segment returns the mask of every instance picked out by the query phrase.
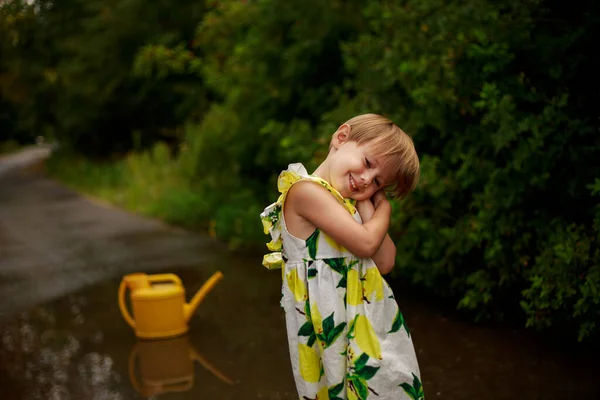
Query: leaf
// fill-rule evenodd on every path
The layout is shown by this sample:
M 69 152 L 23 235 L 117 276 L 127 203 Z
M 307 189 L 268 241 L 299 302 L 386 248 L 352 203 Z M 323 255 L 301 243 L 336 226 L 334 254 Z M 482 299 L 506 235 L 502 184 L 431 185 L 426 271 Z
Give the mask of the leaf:
M 316 229 L 305 242 L 308 249 L 309 255 L 312 259 L 316 259 L 316 257 L 318 246 L 318 242 L 320 231 Z
M 347 287 L 347 280 L 346 276 L 343 276 L 338 283 L 339 284 L 335 287 L 337 288 L 341 288 L 339 287 L 346 289 Z
M 316 334 L 313 332 L 309 337 L 307 342 L 307 346 L 312 347 L 316 340 Z
M 402 325 L 402 316 L 399 309 L 397 312 L 393 322 L 390 331 L 387 333 L 393 333 L 399 331 Z
M 334 312 L 328 316 L 328 317 L 323 320 L 323 326 L 324 336 L 327 338 L 334 327 Z
M 354 376 L 351 380 L 353 384 L 357 394 L 358 398 L 362 400 L 366 400 L 368 396 L 368 386 L 365 381 L 361 378 L 357 376 Z
M 306 316 L 309 321 L 312 321 L 312 318 L 310 310 L 310 304 L 308 298 L 305 303 L 304 311 Z
M 353 336 L 352 336 L 355 330 L 356 320 L 357 322 L 358 314 L 350 323 L 349 329 L 347 335 L 348 339 L 352 339 L 355 337 Z
M 328 346 L 335 342 L 337 338 L 343 331 L 347 323 L 343 322 L 338 325 L 329 333 L 328 342 Z
M 418 400 L 417 394 L 416 393 L 414 389 L 410 384 L 405 382 L 405 383 L 400 384 L 399 386 L 402 387 L 406 394 L 410 396 L 413 400 Z
M 316 268 L 309 268 L 308 271 L 307 276 L 308 274 L 308 279 L 309 279 L 313 278 L 317 276 L 317 272 L 318 272 Z
M 343 381 L 338 384 L 328 389 L 328 393 L 330 398 L 330 400 L 334 400 L 332 399 L 335 395 L 336 396 L 341 393 L 344 388 L 344 381 Z
M 413 388 L 414 386 L 416 393 L 417 391 L 417 395 L 420 395 L 422 392 L 422 385 L 420 380 L 413 372 Z
M 308 321 L 304 323 L 298 332 L 298 335 L 301 336 L 309 336 L 312 334 L 314 334 L 314 330 L 313 326 L 311 322 Z
M 345 277 L 347 272 L 347 267 L 344 258 L 331 258 L 327 259 L 324 259 L 325 263 L 330 266 L 333 270 L 341 274 Z
M 362 353 L 360 357 L 355 361 L 355 370 L 359 370 L 365 367 L 366 364 L 369 359 L 369 357 L 366 353 Z
M 372 378 L 377 372 L 380 368 L 381 367 L 377 367 L 369 366 L 365 365 L 364 367 L 360 368 L 360 370 L 356 369 L 356 374 L 363 378 L 363 379 L 368 380 Z
M 412 399 L 417 400 L 424 400 L 424 393 L 423 389 L 422 384 L 419 378 L 413 373 L 413 386 L 406 382 L 399 385 Z
M 404 326 L 407 333 L 410 338 L 410 333 L 402 314 L 399 309 L 398 309 L 397 313 L 392 325 L 391 330 L 387 333 L 392 333 L 396 332 L 400 330 L 402 326 Z

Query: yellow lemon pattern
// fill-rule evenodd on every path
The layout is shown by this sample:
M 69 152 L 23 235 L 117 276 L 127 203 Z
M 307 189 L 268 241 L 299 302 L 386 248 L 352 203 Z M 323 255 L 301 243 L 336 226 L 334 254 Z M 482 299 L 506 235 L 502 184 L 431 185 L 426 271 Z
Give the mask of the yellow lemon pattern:
M 303 301 L 307 299 L 306 289 L 305 282 L 299 278 L 297 270 L 291 270 L 287 275 L 287 281 L 289 289 L 293 293 L 294 297 L 297 302 Z
M 363 299 L 363 288 L 359 277 L 358 270 L 353 269 L 348 271 L 347 282 L 347 303 L 350 305 L 358 305 L 362 303 Z
M 321 365 L 321 361 L 318 353 L 315 349 L 304 344 L 300 343 L 298 346 L 299 362 L 300 372 L 303 379 L 307 382 L 318 382 L 320 379 Z
M 380 273 L 377 268 L 369 268 L 366 273 L 364 279 L 364 294 L 365 298 L 369 301 L 379 301 L 383 300 L 383 279 Z
M 325 386 L 321 388 L 317 394 L 316 400 L 330 400 L 328 388 Z
M 356 342 L 359 348 L 365 353 L 371 357 L 378 359 L 382 359 L 381 347 L 377 336 L 369 320 L 363 315 L 358 315 L 356 319 L 355 336 Z
M 358 223 L 362 223 L 353 201 L 344 198 L 324 180 L 309 175 L 301 164 L 291 164 L 287 170 L 281 173 L 278 181 L 279 199 L 265 209 L 261 216 L 264 231 L 272 236 L 267 248 L 272 252 L 263 258 L 263 265 L 269 269 L 282 268 L 282 292 L 281 305 L 285 312 L 289 351 L 299 398 L 313 400 L 424 400 L 424 394 L 417 360 L 405 318 L 399 309 L 392 292 L 372 260 L 358 258 L 317 228 L 305 241 L 292 236 L 287 231 L 283 214 L 283 205 L 289 189 L 298 181 L 309 180 L 325 187 L 352 216 Z
M 321 334 L 323 333 L 323 329 L 322 318 L 319 311 L 318 306 L 316 303 L 312 303 L 311 311 L 311 315 L 315 333 L 317 334 Z

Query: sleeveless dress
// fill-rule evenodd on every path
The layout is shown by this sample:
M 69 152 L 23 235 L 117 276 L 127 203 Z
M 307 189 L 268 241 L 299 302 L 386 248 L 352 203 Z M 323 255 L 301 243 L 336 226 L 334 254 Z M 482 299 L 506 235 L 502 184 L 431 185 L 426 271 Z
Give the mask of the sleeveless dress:
M 395 300 L 392 290 L 380 274 L 371 258 L 357 258 L 318 229 L 305 241 L 288 233 L 283 216 L 283 205 L 290 186 L 301 180 L 310 180 L 325 187 L 358 222 L 362 222 L 352 200 L 344 199 L 339 192 L 322 179 L 309 175 L 301 164 L 291 164 L 278 177 L 279 199 L 265 209 L 261 216 L 265 233 L 271 235 L 272 241 L 266 245 L 273 252 L 264 256 L 263 265 L 269 269 L 282 268 L 282 294 L 281 305 L 284 310 L 293 373 L 300 400 L 373 400 L 425 399 L 418 364 L 408 328 Z

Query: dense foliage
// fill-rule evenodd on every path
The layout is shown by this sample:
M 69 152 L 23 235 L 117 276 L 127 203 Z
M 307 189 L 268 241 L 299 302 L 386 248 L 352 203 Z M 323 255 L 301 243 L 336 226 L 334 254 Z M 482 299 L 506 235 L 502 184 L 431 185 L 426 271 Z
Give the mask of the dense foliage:
M 546 0 L 513 2 L 421 0 L 318 1 L 249 0 L 157 2 L 150 8 L 140 0 L 4 2 L 0 9 L 0 128 L 11 135 L 52 134 L 67 148 L 89 156 L 106 156 L 156 145 L 151 151 L 130 153 L 124 160 L 101 166 L 69 157 L 56 158 L 50 167 L 65 180 L 130 207 L 189 226 L 202 226 L 233 244 L 263 242 L 256 214 L 275 197 L 274 178 L 289 162 L 302 161 L 310 170 L 325 156 L 330 135 L 341 122 L 361 112 L 386 113 L 414 137 L 422 162 L 422 180 L 415 194 L 396 203 L 391 233 L 398 247 L 397 273 L 439 294 L 457 299 L 459 306 L 473 311 L 477 317 L 522 320 L 536 329 L 558 325 L 577 332 L 580 339 L 597 334 L 600 321 L 600 205 L 600 141 L 598 137 L 599 59 L 594 53 L 594 39 L 600 32 L 600 19 L 593 0 L 570 3 Z

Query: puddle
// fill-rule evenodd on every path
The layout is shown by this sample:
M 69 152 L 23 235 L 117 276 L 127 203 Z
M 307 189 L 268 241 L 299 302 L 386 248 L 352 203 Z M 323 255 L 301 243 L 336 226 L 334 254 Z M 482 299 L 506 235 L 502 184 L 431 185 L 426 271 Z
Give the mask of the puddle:
M 38 307 L 5 321 L 0 328 L 0 385 L 3 400 L 83 400 L 168 399 L 263 399 L 278 400 L 297 399 L 287 351 L 283 314 L 279 306 L 280 274 L 266 271 L 254 260 L 235 259 L 223 270 L 225 277 L 206 298 L 190 319 L 190 333 L 173 339 L 156 341 L 138 340 L 120 314 L 117 301 L 119 279 L 92 286 Z M 600 368 L 593 360 L 571 355 L 562 349 L 541 344 L 530 334 L 474 326 L 453 320 L 421 304 L 414 298 L 403 299 L 396 290 L 411 329 L 420 361 L 427 399 L 492 399 L 588 400 L 600 398 L 599 376 Z M 214 272 L 187 268 L 162 272 L 175 272 L 185 283 L 188 300 Z
M 278 304 L 252 290 L 242 293 L 234 286 L 236 280 L 225 277 L 207 297 L 190 320 L 190 333 L 176 338 L 158 341 L 138 340 L 123 319 L 117 305 L 118 279 L 90 287 L 7 320 L 0 329 L 0 384 L 4 400 L 122 399 L 162 398 L 169 399 L 296 399 L 287 353 L 283 321 Z M 174 271 L 186 282 L 188 299 L 210 275 L 192 270 Z

